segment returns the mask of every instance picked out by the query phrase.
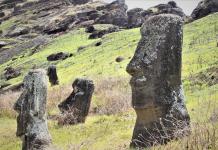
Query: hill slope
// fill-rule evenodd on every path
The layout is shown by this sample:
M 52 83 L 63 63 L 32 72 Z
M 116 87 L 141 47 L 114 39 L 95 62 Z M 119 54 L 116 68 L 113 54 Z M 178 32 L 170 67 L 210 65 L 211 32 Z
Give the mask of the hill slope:
M 196 149 L 196 145 L 199 149 L 203 149 L 211 147 L 214 148 L 218 144 L 217 137 L 214 133 L 217 128 L 218 113 L 216 111 L 218 107 L 217 103 L 218 91 L 217 93 L 218 55 L 217 39 L 218 31 L 218 13 L 217 13 L 196 21 L 190 24 L 185 25 L 184 30 L 183 63 L 183 81 L 186 94 L 188 110 L 191 116 L 193 131 L 191 136 L 178 141 L 173 142 L 161 148 L 166 149 L 183 149 L 187 146 L 191 149 Z M 117 81 L 111 91 L 115 89 L 122 89 L 124 85 L 128 85 L 128 75 L 125 71 L 125 67 L 134 53 L 137 43 L 140 38 L 139 29 L 126 30 L 106 35 L 102 39 L 88 40 L 88 34 L 82 29 L 72 31 L 66 34 L 53 39 L 51 43 L 44 47 L 37 53 L 30 56 L 28 52 L 21 57 L 19 55 L 16 60 L 8 62 L 0 66 L 0 73 L 8 66 L 22 68 L 22 76 L 8 81 L 12 85 L 20 82 L 28 70 L 34 65 L 46 68 L 50 63 L 45 59 L 49 54 L 62 51 L 74 53 L 74 56 L 63 61 L 55 62 L 58 68 L 58 74 L 62 85 L 69 85 L 77 77 L 87 77 L 92 79 L 97 82 L 110 76 L 109 85 L 115 79 L 120 78 L 125 81 L 121 82 Z M 65 127 L 58 127 L 55 121 L 49 121 L 49 128 L 53 138 L 54 145 L 59 149 L 127 149 L 130 141 L 135 119 L 135 115 L 132 109 L 121 113 L 117 113 L 113 115 L 99 115 L 92 113 L 85 124 Z M 19 139 L 15 138 L 16 123 L 14 118 L 9 119 L 5 116 L 0 118 L 0 140 L 1 150 L 12 149 L 20 149 L 20 143 Z M 99 98 L 99 90 L 94 95 L 93 106 L 103 101 L 102 97 Z M 61 99 L 64 92 L 61 85 L 55 88 L 50 88 L 51 93 L 55 91 L 60 93 Z M 49 114 L 58 114 L 54 104 L 53 108 L 49 108 Z M 119 55 L 125 58 L 120 64 L 114 61 Z M 86 48 L 79 52 L 77 51 L 80 46 L 85 46 Z M 115 97 L 115 101 L 123 101 L 122 97 Z M 95 46 L 95 43 L 101 41 L 103 45 Z M 55 99 L 49 99 L 50 104 Z M 110 107 L 115 108 L 116 103 Z

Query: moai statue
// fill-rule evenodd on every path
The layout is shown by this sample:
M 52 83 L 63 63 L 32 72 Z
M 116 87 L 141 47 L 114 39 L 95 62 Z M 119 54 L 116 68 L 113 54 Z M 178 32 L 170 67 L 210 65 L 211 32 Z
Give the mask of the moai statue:
M 183 33 L 182 29 L 183 23 L 180 17 L 173 15 L 159 15 L 151 17 L 147 20 L 145 22 L 141 28 L 141 36 L 142 36 L 134 55 L 127 67 L 127 71 L 132 77 L 130 83 L 132 90 L 132 104 L 137 114 L 137 118 L 132 138 L 131 147 L 136 147 L 140 148 L 153 146 L 157 144 L 164 144 L 173 139 L 181 137 L 189 134 L 190 130 L 189 126 L 190 118 L 185 105 L 183 90 L 181 79 L 181 65 L 182 45 Z
M 47 74 L 49 78 L 49 82 L 51 83 L 51 86 L 58 85 L 59 83 L 58 77 L 57 74 L 56 66 L 54 65 L 52 65 L 48 67 Z
M 58 105 L 59 108 L 62 113 L 62 118 L 61 122 L 58 123 L 60 124 L 71 124 L 84 123 L 87 116 L 88 115 L 91 102 L 92 95 L 94 91 L 94 85 L 92 81 L 91 80 L 81 79 L 77 79 L 72 83 L 73 91 L 69 97 L 64 101 Z
M 24 81 L 24 90 L 23 92 L 17 101 L 14 106 L 14 110 L 19 113 L 18 117 L 17 118 L 17 130 L 16 135 L 21 138 L 23 142 L 22 146 L 22 150 L 44 150 L 50 146 L 51 142 L 51 137 L 48 130 L 47 123 L 46 109 L 47 95 L 47 80 L 45 71 L 43 70 L 37 69 L 39 70 L 33 70 L 29 72 L 27 76 L 25 76 Z

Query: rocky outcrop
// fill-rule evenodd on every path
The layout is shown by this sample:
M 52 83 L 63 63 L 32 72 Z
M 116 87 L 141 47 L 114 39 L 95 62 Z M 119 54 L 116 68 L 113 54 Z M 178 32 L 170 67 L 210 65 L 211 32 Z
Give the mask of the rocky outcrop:
M 58 85 L 59 83 L 58 77 L 57 74 L 57 70 L 55 65 L 51 65 L 48 67 L 47 74 L 49 78 L 49 82 L 51 83 L 51 86 Z
M 73 86 L 73 91 L 69 97 L 64 101 L 58 105 L 59 108 L 62 113 L 61 120 L 59 120 L 59 124 L 71 124 L 84 123 L 87 116 L 88 115 L 91 102 L 92 95 L 94 91 L 94 85 L 92 81 L 91 80 L 81 79 L 76 79 L 73 83 L 72 88 Z
M 128 8 L 126 4 L 125 5 L 125 1 L 121 1 L 117 0 L 109 4 L 97 7 L 96 9 L 102 14 L 99 18 L 97 18 L 95 22 L 97 23 L 104 24 L 113 24 L 119 26 L 123 26 L 123 27 L 127 26 L 127 14 L 126 12 Z
M 216 0 L 202 0 L 194 10 L 191 15 L 192 19 L 197 20 L 195 19 L 199 19 L 213 13 L 218 12 L 218 1 Z
M 48 56 L 47 59 L 49 61 L 65 60 L 66 59 L 69 57 L 72 57 L 74 55 L 70 53 L 58 52 L 60 53 L 55 53 Z
M 7 67 L 5 70 L 4 75 L 5 79 L 8 80 L 15 78 L 19 76 L 20 76 L 21 72 L 17 69 L 15 69 L 11 67 Z
M 130 83 L 132 90 L 132 104 L 137 114 L 137 118 L 132 138 L 131 146 L 140 148 L 152 146 L 158 144 L 162 144 L 166 143 L 172 139 L 178 138 L 188 134 L 189 132 L 189 123 L 190 119 L 186 108 L 181 79 L 181 60 L 183 32 L 182 31 L 183 22 L 181 18 L 175 15 L 169 15 L 159 15 L 151 17 L 147 20 L 146 20 L 141 29 L 141 39 L 135 52 L 134 56 L 127 67 L 127 71 L 132 77 Z
M 19 113 L 19 114 L 17 118 L 17 130 L 16 135 L 21 138 L 22 142 L 23 142 L 22 147 L 23 150 L 45 150 L 51 143 L 51 137 L 48 131 L 47 122 L 46 112 L 47 92 L 47 81 L 45 71 L 41 70 L 33 70 L 28 73 L 28 74 L 24 79 L 24 90 L 23 92 L 17 101 L 14 106 L 14 110 Z
M 111 33 L 120 31 L 119 27 L 117 26 L 112 26 L 114 25 L 110 26 L 106 29 L 98 30 L 97 29 L 92 32 L 93 33 L 89 35 L 89 39 L 94 39 L 101 38 L 105 35 Z
M 142 12 L 145 11 L 141 8 L 135 8 L 133 9 L 132 9 L 127 12 L 128 18 L 128 27 L 131 28 L 135 27 L 139 27 L 143 24 L 144 20 L 143 15 L 142 17 Z
M 166 4 L 160 4 L 150 8 L 146 10 L 144 10 L 140 8 L 136 8 L 132 9 L 127 12 L 128 16 L 128 26 L 129 28 L 140 27 L 143 23 L 146 20 L 150 17 L 155 15 L 164 14 L 172 14 L 177 15 L 183 18 L 184 21 L 186 17 L 186 16 L 181 8 L 177 6 L 176 2 L 172 1 L 170 1 Z
M 90 0 L 68 0 L 71 4 L 78 5 L 84 4 L 92 1 Z

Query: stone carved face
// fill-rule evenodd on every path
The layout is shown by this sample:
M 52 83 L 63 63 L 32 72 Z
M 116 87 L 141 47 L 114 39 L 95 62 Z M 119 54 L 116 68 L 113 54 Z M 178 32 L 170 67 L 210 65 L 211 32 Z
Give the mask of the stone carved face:
M 182 29 L 181 31 L 182 22 L 177 20 L 177 24 L 171 24 L 170 22 L 174 19 L 180 19 L 177 17 L 165 18 L 164 16 L 161 18 L 155 17 L 151 20 L 149 20 L 142 26 L 141 31 L 142 38 L 140 40 L 134 56 L 130 62 L 127 67 L 127 71 L 132 77 L 130 82 L 132 89 L 132 101 L 133 107 L 138 108 L 145 108 L 156 103 L 161 103 L 168 104 L 168 100 L 171 95 L 167 95 L 167 90 L 170 90 L 170 87 L 174 87 L 181 84 L 181 69 L 181 59 L 180 55 L 181 51 L 181 47 Z M 179 31 L 179 34 L 175 34 L 175 33 Z M 163 94 L 167 97 L 162 97 Z
M 34 121 L 39 120 L 44 118 L 45 112 L 47 91 L 47 87 L 46 85 L 47 81 L 45 77 L 45 75 L 43 77 L 45 78 L 41 78 L 41 76 L 46 73 L 42 72 L 41 73 L 37 72 L 42 70 L 36 70 L 36 72 L 33 71 L 28 74 L 24 79 L 24 89 L 20 97 L 19 97 L 17 101 L 14 105 L 14 109 L 17 113 L 18 111 L 17 124 L 17 130 L 16 135 L 20 137 L 21 137 L 27 133 L 28 127 L 32 122 L 34 117 Z
M 90 81 L 81 79 L 76 79 L 73 83 L 72 85 L 73 89 L 73 91 L 69 97 L 64 101 L 58 105 L 58 106 L 61 111 L 62 112 L 70 110 L 73 105 L 79 100 L 80 101 L 89 100 L 92 94 L 94 89 L 94 85 Z

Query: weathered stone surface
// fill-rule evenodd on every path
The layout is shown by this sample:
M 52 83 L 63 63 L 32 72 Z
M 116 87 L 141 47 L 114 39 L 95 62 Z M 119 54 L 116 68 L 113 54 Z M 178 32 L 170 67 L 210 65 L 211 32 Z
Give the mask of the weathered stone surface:
M 117 26 L 112 26 L 114 25 L 110 26 L 109 28 L 101 30 L 95 30 L 91 35 L 90 33 L 89 39 L 94 39 L 101 38 L 105 35 L 111 33 L 120 31 L 119 27 Z
M 81 79 L 77 79 L 72 83 L 73 91 L 69 97 L 64 101 L 58 105 L 59 108 L 62 113 L 62 122 L 58 122 L 61 124 L 71 124 L 84 123 L 87 116 L 88 115 L 91 102 L 92 95 L 94 91 L 94 85 L 92 81 L 91 80 Z
M 8 43 L 4 41 L 0 41 L 0 49 L 7 45 L 8 45 Z
M 164 14 L 172 14 L 177 15 L 183 18 L 184 21 L 187 17 L 181 8 L 177 6 L 176 2 L 174 1 L 170 1 L 166 4 L 160 4 L 152 7 L 146 10 L 144 10 L 140 8 L 136 8 L 132 9 L 127 12 L 128 16 L 128 26 L 129 28 L 140 27 L 144 22 L 146 20 L 150 17 L 155 15 Z
M 192 18 L 195 19 L 199 19 L 213 13 L 218 12 L 218 1 L 216 0 L 202 0 L 194 10 L 191 15 Z
M 185 105 L 181 77 L 181 63 L 182 43 L 183 33 L 182 29 L 183 23 L 180 16 L 172 15 L 159 15 L 151 17 L 147 20 L 146 20 L 141 29 L 141 35 L 142 37 L 139 43 L 134 56 L 127 67 L 127 71 L 132 77 L 130 83 L 132 90 L 132 104 L 137 114 L 137 118 L 133 134 L 131 145 L 133 147 L 147 147 L 159 144 L 167 143 L 169 140 L 183 136 L 189 133 L 189 123 L 190 119 Z
M 30 29 L 29 27 L 21 26 L 19 27 L 13 26 L 6 35 L 6 36 L 10 37 L 14 37 L 22 35 L 29 33 Z
M 17 130 L 16 135 L 21 138 L 23 142 L 22 149 L 25 150 L 43 150 L 47 148 L 51 143 L 51 139 L 50 135 L 48 131 L 46 113 L 47 91 L 47 80 L 46 75 L 44 70 L 33 70 L 28 73 L 28 74 L 24 79 L 24 90 L 23 92 L 17 101 L 14 106 L 14 110 L 18 112 L 19 114 L 17 118 Z
M 92 0 L 69 0 L 71 4 L 78 5 L 84 4 L 90 2 Z
M 92 32 L 96 31 L 93 25 L 86 27 L 85 32 L 88 33 L 94 33 Z
M 59 82 L 57 74 L 57 70 L 55 65 L 52 65 L 48 67 L 47 74 L 49 78 L 49 82 L 50 82 L 52 86 L 60 84 L 59 83 Z
M 128 27 L 131 28 L 135 27 L 139 27 L 143 24 L 144 20 L 142 16 L 142 12 L 145 11 L 141 8 L 136 8 L 132 9 L 127 12 L 128 18 Z
M 109 4 L 95 8 L 103 14 L 97 19 L 96 18 L 96 23 L 105 24 L 113 24 L 119 26 L 123 26 L 123 27 L 127 26 L 127 21 L 128 19 L 127 14 L 126 12 L 128 8 L 124 1 L 121 1 L 117 0 Z
M 20 72 L 18 69 L 15 69 L 11 67 L 8 67 L 5 69 L 4 76 L 6 80 L 10 80 L 10 79 L 18 77 L 21 73 Z
M 25 52 L 26 51 L 30 49 L 32 49 L 41 45 L 43 45 L 47 43 L 48 43 L 49 39 L 47 36 L 39 36 L 26 42 L 22 42 L 21 44 L 16 44 L 18 45 L 14 46 L 6 51 L 0 51 L 0 64 L 4 63 L 11 59 L 13 57 Z
M 48 61 L 52 61 L 63 60 L 67 59 L 67 58 L 72 56 L 73 54 L 61 52 L 57 53 L 55 53 L 48 56 L 47 59 Z

